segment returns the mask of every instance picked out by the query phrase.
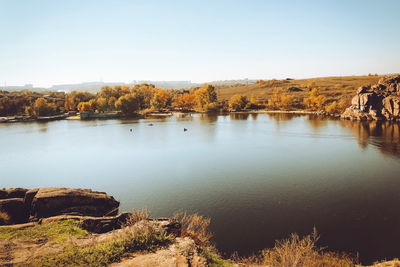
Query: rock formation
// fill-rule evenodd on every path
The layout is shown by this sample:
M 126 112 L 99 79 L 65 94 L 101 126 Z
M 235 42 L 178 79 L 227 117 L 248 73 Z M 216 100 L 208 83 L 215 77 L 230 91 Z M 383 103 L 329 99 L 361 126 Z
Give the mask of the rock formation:
M 118 214 L 119 202 L 112 197 L 103 192 L 99 192 L 88 189 L 49 188 L 32 189 L 32 190 L 18 188 L 16 189 L 0 190 L 0 214 L 2 214 L 3 219 L 0 218 L 0 224 L 10 224 L 25 223 L 29 221 L 35 221 L 44 218 L 61 215 L 90 216 L 97 217 L 110 216 L 114 216 Z
M 348 119 L 365 120 L 378 120 L 382 119 L 387 120 L 400 120 L 400 75 L 395 75 L 382 78 L 376 85 L 370 86 L 363 86 L 358 89 L 356 96 L 354 96 L 351 102 L 351 106 L 342 114 L 342 118 Z

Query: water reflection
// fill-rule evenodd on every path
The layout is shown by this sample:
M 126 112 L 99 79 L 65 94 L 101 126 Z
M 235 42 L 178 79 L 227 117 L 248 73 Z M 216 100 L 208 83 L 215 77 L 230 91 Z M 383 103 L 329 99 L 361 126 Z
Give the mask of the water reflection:
M 278 125 L 280 121 L 289 121 L 293 119 L 302 116 L 297 114 L 283 113 L 267 113 L 267 114 L 269 118 L 275 120 Z
M 233 120 L 246 120 L 248 119 L 250 114 L 248 113 L 231 113 L 230 115 L 230 119 Z
M 360 252 L 361 263 L 371 263 L 376 260 L 398 256 L 398 241 L 400 237 L 400 212 L 399 178 L 400 162 L 397 157 L 388 159 L 385 155 L 399 157 L 400 127 L 398 123 L 344 121 L 297 114 L 256 114 L 237 113 L 224 115 L 182 114 L 163 118 L 93 121 L 58 121 L 41 124 L 37 123 L 21 124 L 0 124 L 0 158 L 1 182 L 3 187 L 25 187 L 29 188 L 55 186 L 82 188 L 91 188 L 109 193 L 121 201 L 121 212 L 147 207 L 154 217 L 170 216 L 175 210 L 185 210 L 191 213 L 197 212 L 211 218 L 211 227 L 220 250 L 229 254 L 237 249 L 243 256 L 273 245 L 275 240 L 285 238 L 291 233 L 308 234 L 315 225 L 321 234 L 320 246 L 327 246 L 331 249 L 355 253 Z M 359 146 L 373 148 L 360 151 Z M 48 129 L 44 135 L 39 129 Z
M 357 137 L 359 146 L 362 148 L 367 148 L 368 145 L 372 145 L 376 147 L 385 155 L 397 157 L 400 157 L 400 122 L 378 121 L 340 121 L 340 125 L 348 129 Z
M 210 123 L 214 123 L 218 121 L 218 116 L 219 118 L 218 114 L 200 114 L 199 118 L 201 122 L 202 123 L 206 124 Z

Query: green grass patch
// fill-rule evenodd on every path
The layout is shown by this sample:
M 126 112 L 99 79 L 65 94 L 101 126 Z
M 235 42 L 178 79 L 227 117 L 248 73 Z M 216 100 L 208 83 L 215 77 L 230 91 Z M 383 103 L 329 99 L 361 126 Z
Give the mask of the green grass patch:
M 66 251 L 60 254 L 39 259 L 31 263 L 30 265 L 35 266 L 105 266 L 114 262 L 119 262 L 124 255 L 137 251 L 153 251 L 157 248 L 169 244 L 172 240 L 172 238 L 163 234 L 153 234 L 149 235 L 143 234 L 144 235 L 139 235 L 125 239 L 121 239 L 98 244 L 90 247 L 81 248 L 75 247 L 77 246 L 67 248 Z
M 68 220 L 58 221 L 34 226 L 23 229 L 17 229 L 10 227 L 0 227 L 0 239 L 3 240 L 13 241 L 16 240 L 23 240 L 27 239 L 32 240 L 43 239 L 57 242 L 61 243 L 66 241 L 70 237 L 76 237 L 88 235 L 87 231 L 80 228 L 77 220 L 70 219 Z
M 228 260 L 223 259 L 214 248 L 208 247 L 210 248 L 206 248 L 200 252 L 201 256 L 205 258 L 207 261 L 208 266 L 213 267 L 237 267 Z

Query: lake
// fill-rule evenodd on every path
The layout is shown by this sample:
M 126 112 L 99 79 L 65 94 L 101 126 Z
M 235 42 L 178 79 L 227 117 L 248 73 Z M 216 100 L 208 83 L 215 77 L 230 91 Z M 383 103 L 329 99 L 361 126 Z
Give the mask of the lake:
M 218 250 L 228 255 L 235 251 L 242 255 L 248 255 L 261 249 L 274 246 L 274 240 L 288 237 L 290 233 L 309 234 L 315 225 L 321 237 L 318 245 L 337 250 L 360 254 L 361 262 L 367 264 L 376 260 L 389 259 L 400 256 L 400 128 L 399 123 L 379 122 L 358 122 L 324 119 L 309 115 L 273 114 L 235 114 L 221 115 L 189 114 L 169 117 L 134 120 L 58 121 L 43 123 L 26 123 L 0 124 L 0 187 L 19 187 L 32 188 L 53 186 L 58 187 L 89 188 L 106 192 L 121 201 L 121 211 L 147 208 L 153 217 L 170 216 L 176 211 L 183 210 L 192 213 L 196 212 L 211 218 L 211 227 Z

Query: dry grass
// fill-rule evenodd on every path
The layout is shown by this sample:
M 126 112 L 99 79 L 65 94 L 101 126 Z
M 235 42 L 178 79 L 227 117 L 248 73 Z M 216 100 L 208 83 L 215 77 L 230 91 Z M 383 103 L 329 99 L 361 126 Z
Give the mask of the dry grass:
M 182 227 L 182 236 L 186 236 L 190 237 L 199 245 L 203 246 L 208 245 L 210 240 L 213 234 L 209 231 L 210 219 L 196 214 L 189 215 L 185 212 L 178 212 L 173 215 L 173 220 L 177 221 L 177 222 L 181 223 Z
M 87 246 L 81 247 L 75 245 L 69 246 L 60 254 L 50 256 L 46 257 L 42 257 L 31 262 L 29 266 L 107 266 L 112 263 L 121 261 L 120 260 L 125 256 L 138 251 L 148 251 L 155 252 L 158 248 L 163 247 L 171 243 L 174 237 L 169 236 L 161 229 L 155 226 L 151 221 L 145 220 L 140 220 L 133 225 L 124 227 L 121 229 L 113 233 L 111 239 L 107 239 L 103 242 L 93 243 Z
M 10 218 L 7 213 L 1 212 L 0 210 L 0 225 L 5 225 L 9 224 L 10 220 Z
M 316 246 L 316 242 L 318 241 L 319 237 L 316 230 L 314 229 L 313 233 L 302 238 L 301 238 L 296 234 L 292 234 L 288 239 L 277 241 L 274 248 L 263 250 L 258 257 L 253 257 L 250 261 L 257 262 L 257 266 L 280 267 L 346 267 L 355 266 L 356 260 L 348 255 L 331 252 L 327 252 Z M 248 259 L 247 263 L 249 263 Z
M 275 89 L 278 89 L 282 93 L 288 93 L 289 88 L 293 87 L 301 89 L 302 91 L 289 92 L 296 99 L 302 99 L 308 96 L 310 85 L 320 90 L 320 93 L 324 95 L 333 101 L 347 101 L 353 97 L 360 86 L 367 85 L 371 85 L 377 83 L 382 76 L 377 76 L 373 75 L 371 76 L 355 76 L 333 77 L 329 77 L 305 79 L 285 80 L 270 80 L 260 84 L 260 83 L 248 85 L 225 86 L 217 88 L 218 96 L 220 101 L 229 99 L 236 94 L 246 95 L 248 97 L 255 96 L 262 103 L 267 103 L 267 100 L 271 98 Z
M 146 209 L 143 209 L 139 210 L 133 210 L 132 213 L 127 220 L 124 226 L 128 226 L 133 225 L 140 221 L 144 220 L 148 220 L 150 218 L 150 214 L 148 210 Z
M 391 261 L 382 262 L 378 262 L 374 263 L 375 264 L 371 266 L 374 267 L 400 267 L 400 261 L 399 259 L 395 259 Z

